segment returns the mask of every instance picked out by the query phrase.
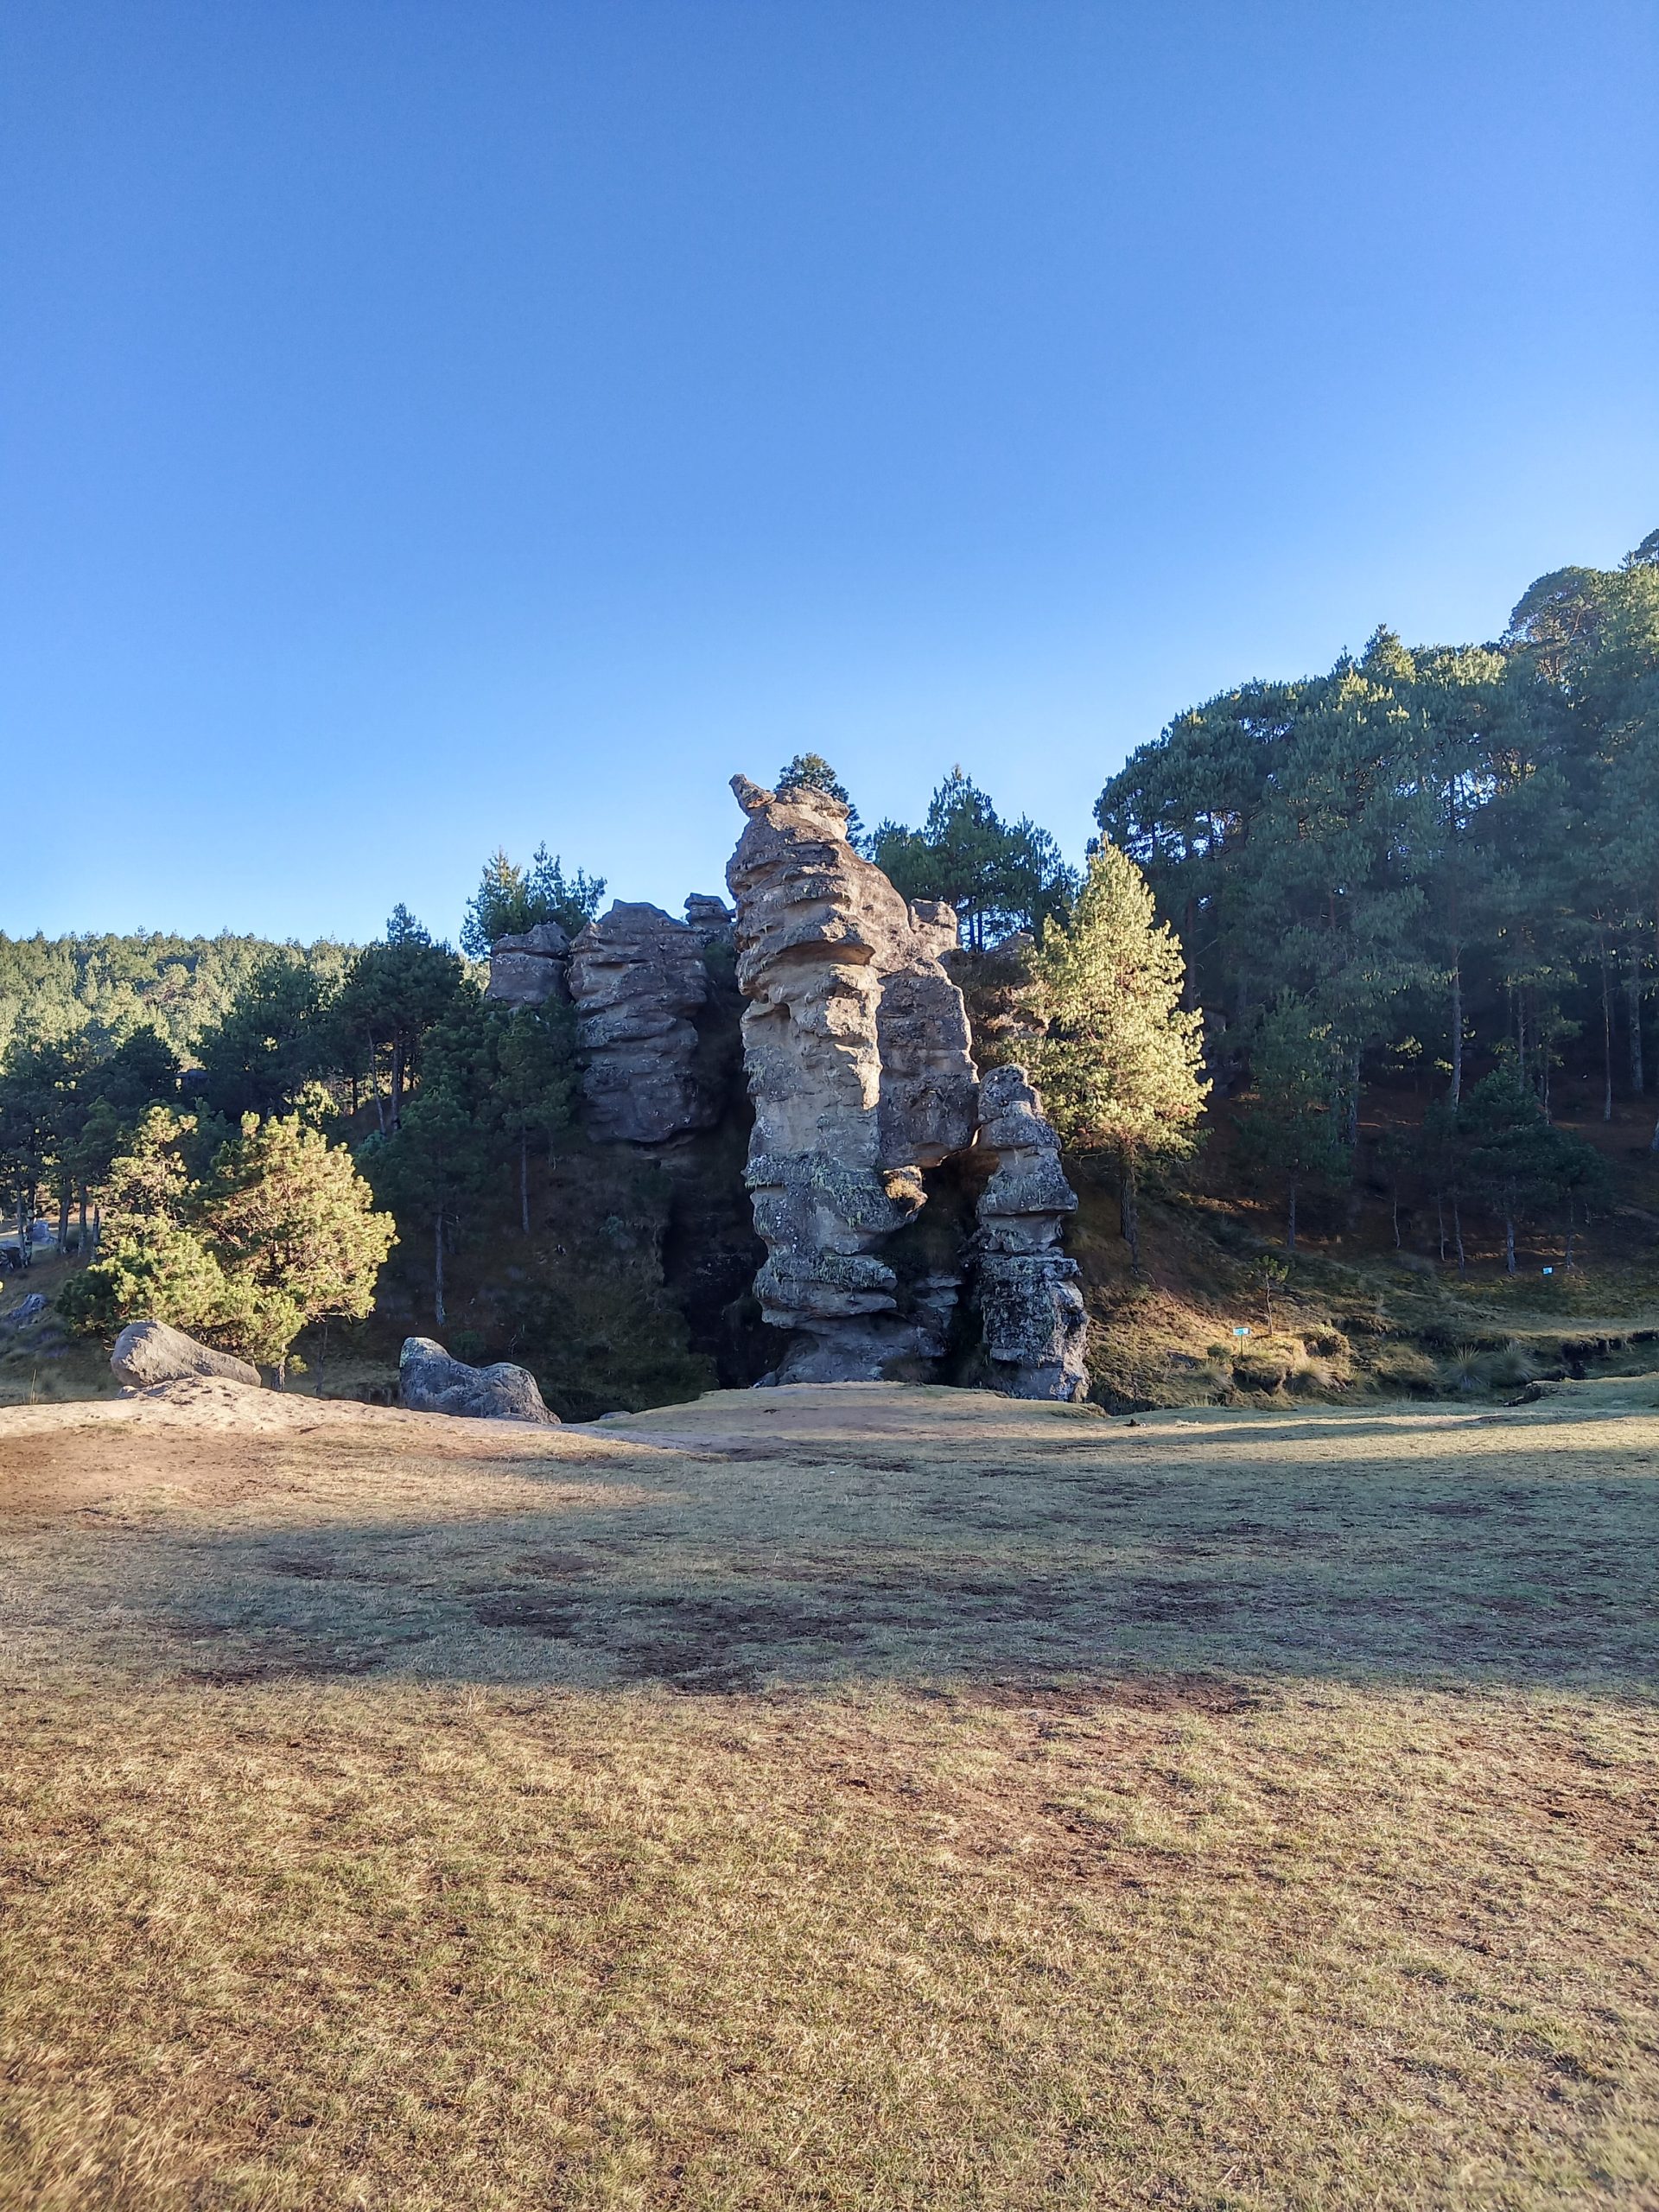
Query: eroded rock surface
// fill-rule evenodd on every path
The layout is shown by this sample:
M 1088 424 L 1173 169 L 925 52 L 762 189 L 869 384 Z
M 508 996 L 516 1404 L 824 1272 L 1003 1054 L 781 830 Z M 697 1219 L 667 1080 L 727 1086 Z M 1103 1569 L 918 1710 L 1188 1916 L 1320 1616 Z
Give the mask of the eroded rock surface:
M 987 1072 L 981 1084 L 978 1143 L 996 1162 L 978 1201 L 977 1287 L 984 1345 L 998 1386 L 1020 1397 L 1076 1402 L 1086 1395 L 1087 1319 L 1075 1263 L 1061 1249 L 1064 1223 L 1077 1205 L 1061 1165 L 1058 1138 L 1023 1068 L 1006 1065 Z
M 651 1144 L 713 1125 L 720 1112 L 721 1097 L 698 1080 L 696 1014 L 709 995 L 702 934 L 650 904 L 619 902 L 582 930 L 572 950 L 569 988 L 577 1012 L 586 1124 L 594 1138 Z
M 262 1387 L 262 1378 L 256 1366 L 234 1356 L 201 1344 L 184 1333 L 156 1320 L 145 1320 L 128 1325 L 117 1337 L 111 1355 L 111 1369 L 124 1386 L 142 1389 L 194 1376 L 214 1376 L 256 1389 Z
M 404 1341 L 399 1363 L 400 1403 L 408 1410 L 439 1413 L 459 1417 L 505 1420 L 543 1425 L 557 1425 L 557 1418 L 544 1404 L 534 1376 L 524 1368 L 504 1362 L 479 1369 L 453 1358 L 435 1340 L 413 1337 Z
M 973 1141 L 978 1090 L 963 998 L 939 961 L 957 937 L 954 915 L 944 906 L 909 906 L 882 872 L 855 852 L 846 837 L 847 807 L 810 788 L 775 795 L 738 776 L 732 786 L 748 819 L 727 875 L 736 905 L 737 981 L 745 1000 L 743 1050 L 756 1116 L 747 1171 L 757 1230 L 768 1252 L 754 1283 L 766 1320 L 794 1337 L 777 1377 L 786 1382 L 855 1380 L 924 1373 L 944 1350 L 943 1335 L 957 1296 L 957 1278 L 936 1269 L 905 1293 L 880 1249 L 925 1204 L 924 1173 Z
M 548 920 L 525 932 L 504 936 L 493 943 L 490 949 L 490 975 L 486 995 L 491 1000 L 512 1006 L 535 1007 L 567 997 L 566 972 L 570 949 L 569 938 L 559 923 Z

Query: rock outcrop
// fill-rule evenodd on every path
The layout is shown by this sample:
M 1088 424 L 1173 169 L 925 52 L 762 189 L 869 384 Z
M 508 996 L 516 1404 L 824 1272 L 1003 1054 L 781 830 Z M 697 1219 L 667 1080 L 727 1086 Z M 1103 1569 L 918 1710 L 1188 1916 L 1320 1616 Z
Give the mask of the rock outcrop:
M 496 938 L 490 947 L 490 974 L 486 996 L 493 1001 L 515 1007 L 535 1007 L 567 997 L 566 972 L 571 942 L 561 925 L 550 919 L 524 932 Z
M 1077 1204 L 1062 1168 L 1058 1139 L 1023 1069 L 1006 1065 L 987 1072 L 981 1084 L 978 1145 L 995 1163 L 978 1200 L 977 1293 L 984 1346 L 997 1385 L 1017 1397 L 1077 1401 L 1086 1395 L 1087 1319 L 1075 1263 L 1060 1250 L 1064 1222 Z
M 258 1369 L 248 1362 L 203 1344 L 165 1324 L 149 1319 L 128 1325 L 116 1338 L 110 1363 L 117 1379 L 128 1388 L 142 1389 L 194 1376 L 216 1376 L 256 1389 L 263 1387 Z
M 734 916 L 722 899 L 711 894 L 691 893 L 683 901 L 685 925 L 695 932 L 705 946 L 715 943 L 729 944 L 733 938 Z
M 737 981 L 745 1000 L 743 1047 L 755 1118 L 747 1171 L 757 1230 L 768 1251 L 754 1284 L 765 1319 L 793 1338 L 776 1379 L 790 1382 L 868 1379 L 925 1373 L 938 1357 L 957 1287 L 955 1275 L 935 1268 L 906 1290 L 881 1249 L 925 1204 L 924 1173 L 972 1143 L 978 1090 L 963 1001 L 938 957 L 957 941 L 956 919 L 947 906 L 911 904 L 847 840 L 848 808 L 824 793 L 800 787 L 776 795 L 738 776 L 732 786 L 748 819 L 727 875 L 736 905 Z
M 404 1340 L 399 1361 L 399 1398 L 404 1408 L 461 1417 L 505 1420 L 543 1425 L 557 1425 L 557 1417 L 544 1406 L 537 1384 L 526 1369 L 505 1362 L 478 1369 L 454 1358 L 435 1340 L 416 1337 Z
M 618 902 L 580 932 L 571 953 L 567 982 L 577 1014 L 586 1124 L 592 1137 L 651 1145 L 712 1125 L 721 1113 L 721 1098 L 699 1081 L 697 1014 L 709 997 L 705 929 L 677 921 L 652 904 Z

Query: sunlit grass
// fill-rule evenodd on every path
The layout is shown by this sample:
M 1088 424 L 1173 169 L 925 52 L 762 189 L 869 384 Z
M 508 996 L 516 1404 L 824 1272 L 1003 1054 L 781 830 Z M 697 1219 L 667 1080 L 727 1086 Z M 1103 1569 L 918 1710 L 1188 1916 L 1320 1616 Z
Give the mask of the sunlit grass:
M 1542 1408 L 1502 1422 L 1211 1414 L 1126 1426 L 944 1397 L 765 1407 L 763 1395 L 476 1456 L 411 1448 L 412 1427 L 235 1438 L 105 1421 L 16 1433 L 33 1505 L 15 1522 L 0 1872 L 0 2203 L 57 2208 L 982 2207 L 1637 2207 L 1659 2204 L 1658 1712 L 1647 1696 L 1656 1417 Z

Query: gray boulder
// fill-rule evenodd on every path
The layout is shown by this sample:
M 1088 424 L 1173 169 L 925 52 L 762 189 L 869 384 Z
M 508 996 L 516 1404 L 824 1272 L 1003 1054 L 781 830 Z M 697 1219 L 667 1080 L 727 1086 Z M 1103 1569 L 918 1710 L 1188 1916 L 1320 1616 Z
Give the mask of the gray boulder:
M 534 1377 L 524 1368 L 505 1362 L 478 1369 L 455 1359 L 434 1340 L 413 1336 L 404 1342 L 399 1363 L 400 1402 L 407 1409 L 472 1418 L 506 1420 L 540 1425 L 557 1425 L 558 1418 L 545 1407 Z
M 34 1293 L 27 1296 L 8 1318 L 14 1325 L 23 1325 L 35 1319 L 46 1310 L 47 1300 L 43 1294 Z
M 559 923 L 549 921 L 533 926 L 529 931 L 503 937 L 492 943 L 487 998 L 512 1007 L 535 1007 L 566 999 L 569 940 Z
M 111 1366 L 118 1380 L 129 1388 L 143 1389 L 190 1377 L 213 1376 L 256 1389 L 263 1386 L 258 1370 L 246 1361 L 203 1344 L 165 1324 L 147 1319 L 127 1325 L 118 1337 L 111 1351 Z

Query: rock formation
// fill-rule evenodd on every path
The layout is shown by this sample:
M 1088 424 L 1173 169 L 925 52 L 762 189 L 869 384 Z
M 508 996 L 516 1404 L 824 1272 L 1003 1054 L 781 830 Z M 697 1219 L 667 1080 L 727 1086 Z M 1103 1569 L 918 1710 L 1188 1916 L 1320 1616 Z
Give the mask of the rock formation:
M 505 1362 L 478 1369 L 454 1358 L 435 1340 L 416 1337 L 404 1340 L 399 1361 L 399 1397 L 404 1408 L 464 1417 L 506 1420 L 543 1425 L 557 1425 L 557 1417 L 545 1407 L 534 1376 L 524 1368 Z
M 149 1319 L 128 1325 L 116 1338 L 110 1363 L 117 1379 L 128 1388 L 144 1389 L 194 1376 L 216 1376 L 254 1388 L 263 1387 L 258 1369 L 246 1361 L 203 1344 L 165 1324 Z
M 527 932 L 504 936 L 493 943 L 490 949 L 490 975 L 486 995 L 493 1001 L 516 1007 L 539 1006 L 567 996 L 566 969 L 570 950 L 569 939 L 560 924 L 551 920 L 537 925 Z
M 881 871 L 855 852 L 846 837 L 847 807 L 823 793 L 800 786 L 778 796 L 737 777 L 732 786 L 748 819 L 727 876 L 734 898 L 745 1058 L 756 1116 L 747 1171 L 757 1230 L 768 1251 L 754 1285 L 767 1323 L 792 1333 L 779 1381 L 850 1380 L 925 1373 L 939 1357 L 958 1285 L 955 1273 L 936 1269 L 905 1287 L 880 1250 L 925 1204 L 924 1173 L 972 1143 L 978 1090 L 963 1001 L 938 957 L 957 938 L 954 915 L 941 905 L 909 906 Z
M 1007 1065 L 987 1072 L 981 1084 L 978 1144 L 995 1162 L 978 1201 L 977 1294 L 985 1350 L 999 1387 L 1019 1397 L 1078 1401 L 1086 1395 L 1087 1321 L 1075 1262 L 1062 1255 L 1061 1241 L 1065 1219 L 1077 1205 L 1061 1166 L 1058 1139 L 1023 1069 Z
M 618 902 L 580 932 L 571 953 L 567 982 L 577 1014 L 586 1122 L 591 1136 L 652 1145 L 714 1124 L 722 1101 L 700 1082 L 696 1064 L 699 1037 L 693 1018 L 709 995 L 704 953 L 709 925 L 677 922 L 654 905 Z

